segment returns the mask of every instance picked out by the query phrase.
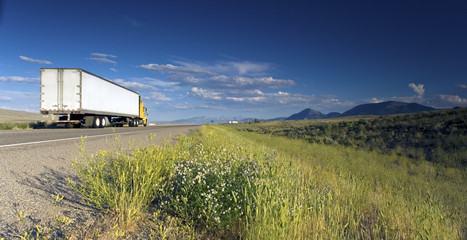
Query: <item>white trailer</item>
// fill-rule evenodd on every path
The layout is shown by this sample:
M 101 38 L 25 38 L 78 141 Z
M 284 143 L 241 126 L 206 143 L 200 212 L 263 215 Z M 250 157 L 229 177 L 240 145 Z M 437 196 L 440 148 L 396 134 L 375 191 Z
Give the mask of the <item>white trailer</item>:
M 78 127 L 82 126 L 97 127 L 103 127 L 108 123 L 114 126 L 122 126 L 127 123 L 130 126 L 137 126 L 141 124 L 147 125 L 147 119 L 145 115 L 146 110 L 138 93 L 98 76 L 81 69 L 69 68 L 41 68 L 41 96 L 40 109 L 42 114 L 52 114 L 54 122 L 64 123 Z

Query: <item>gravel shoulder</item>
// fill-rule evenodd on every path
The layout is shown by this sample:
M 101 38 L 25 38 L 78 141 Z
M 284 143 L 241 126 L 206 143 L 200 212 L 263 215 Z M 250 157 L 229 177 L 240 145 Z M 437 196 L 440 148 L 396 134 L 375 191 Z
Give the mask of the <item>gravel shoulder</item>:
M 67 184 L 66 178 L 76 178 L 70 167 L 71 162 L 76 158 L 80 161 L 80 140 L 74 139 L 63 141 L 0 148 L 0 238 L 9 239 L 23 233 L 28 228 L 35 225 L 44 225 L 52 221 L 58 216 L 66 216 L 75 221 L 89 221 L 92 217 L 94 210 L 83 204 L 80 198 Z M 160 145 L 164 141 L 168 140 L 172 141 L 180 134 L 188 135 L 200 126 L 172 126 L 168 127 L 120 135 L 120 145 L 126 148 L 140 146 Z M 100 150 L 111 150 L 117 147 L 113 136 L 87 138 L 85 145 L 88 154 L 96 153 Z M 57 193 L 65 197 L 59 204 L 54 204 Z M 19 221 L 18 215 L 22 211 L 24 221 Z

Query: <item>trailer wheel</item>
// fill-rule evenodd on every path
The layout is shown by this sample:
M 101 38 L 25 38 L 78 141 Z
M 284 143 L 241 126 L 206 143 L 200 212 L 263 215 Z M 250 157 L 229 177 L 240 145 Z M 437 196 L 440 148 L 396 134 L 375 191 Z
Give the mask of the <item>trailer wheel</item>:
M 103 128 L 104 128 L 106 124 L 106 117 L 99 117 L 100 121 L 100 126 L 98 127 Z
M 93 117 L 92 128 L 100 128 L 101 124 L 101 120 L 99 116 L 95 116 Z

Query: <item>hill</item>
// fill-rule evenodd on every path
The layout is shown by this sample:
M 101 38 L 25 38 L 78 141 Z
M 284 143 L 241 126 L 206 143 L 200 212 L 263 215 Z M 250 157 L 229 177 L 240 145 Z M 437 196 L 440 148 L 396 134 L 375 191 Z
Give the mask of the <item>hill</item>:
M 325 117 L 326 115 L 320 112 L 313 110 L 309 108 L 307 108 L 296 114 L 293 114 L 284 120 L 298 120 L 315 119 L 320 119 Z
M 35 121 L 44 120 L 44 117 L 39 113 L 35 113 L 23 111 L 0 109 L 0 122 L 31 122 Z
M 357 106 L 347 111 L 340 115 L 341 116 L 367 115 L 381 115 L 400 114 L 413 113 L 425 111 L 429 111 L 434 110 L 434 108 L 422 105 L 415 103 L 410 103 L 391 101 L 386 102 L 365 104 Z

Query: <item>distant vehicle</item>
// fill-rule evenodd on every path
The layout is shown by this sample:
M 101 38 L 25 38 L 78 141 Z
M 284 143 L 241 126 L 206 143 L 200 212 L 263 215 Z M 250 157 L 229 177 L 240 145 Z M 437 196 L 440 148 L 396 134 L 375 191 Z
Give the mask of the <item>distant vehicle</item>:
M 83 127 L 101 128 L 108 126 L 123 127 L 126 123 L 131 127 L 136 127 L 139 125 L 147 126 L 147 108 L 145 108 L 140 95 L 136 92 L 98 76 L 81 69 L 73 68 L 41 68 L 41 91 L 40 110 L 43 115 L 52 115 L 52 122 L 63 123 L 68 127 Z

